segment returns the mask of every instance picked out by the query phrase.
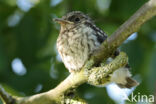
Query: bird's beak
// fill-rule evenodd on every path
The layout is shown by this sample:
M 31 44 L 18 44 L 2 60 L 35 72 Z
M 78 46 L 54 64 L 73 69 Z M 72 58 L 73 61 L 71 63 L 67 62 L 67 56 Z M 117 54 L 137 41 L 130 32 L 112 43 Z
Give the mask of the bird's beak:
M 74 23 L 67 20 L 65 20 L 61 18 L 56 18 L 52 20 L 55 21 L 60 24 L 72 24 Z

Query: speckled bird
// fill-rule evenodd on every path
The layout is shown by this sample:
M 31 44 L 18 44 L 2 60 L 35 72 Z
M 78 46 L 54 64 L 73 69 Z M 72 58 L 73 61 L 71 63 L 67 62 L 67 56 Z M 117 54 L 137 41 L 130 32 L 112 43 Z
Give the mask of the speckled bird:
M 68 13 L 64 16 L 61 18 L 53 19 L 61 25 L 61 28 L 60 33 L 57 40 L 57 49 L 59 53 L 64 64 L 69 71 L 70 72 L 78 72 L 82 68 L 85 63 L 89 58 L 93 52 L 97 50 L 103 41 L 106 40 L 107 36 L 105 32 L 98 28 L 90 17 L 79 11 L 75 11 Z M 125 68 L 121 68 L 113 73 L 111 76 L 111 78 L 110 82 L 115 82 L 122 87 L 126 87 L 129 88 L 133 86 L 137 85 L 137 82 L 129 77 L 131 77 L 131 75 L 128 69 L 129 68 L 124 67 Z

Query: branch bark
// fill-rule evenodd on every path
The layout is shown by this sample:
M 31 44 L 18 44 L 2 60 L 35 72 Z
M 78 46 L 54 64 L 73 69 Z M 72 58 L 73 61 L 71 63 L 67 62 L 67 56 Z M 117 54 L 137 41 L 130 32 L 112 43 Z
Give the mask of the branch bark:
M 104 41 L 100 48 L 100 50 L 93 55 L 92 58 L 97 61 L 97 60 L 101 60 L 105 58 L 108 58 L 112 52 L 118 48 L 116 47 L 118 47 L 133 33 L 137 31 L 138 31 L 141 26 L 142 25 L 147 21 L 156 15 L 156 0 L 150 0 L 142 6 L 139 10 L 138 9 L 134 15 L 133 15 L 123 24 L 109 37 L 108 37 L 106 41 Z
M 13 104 L 15 101 L 15 99 L 3 89 L 3 88 L 0 84 L 0 97 L 4 100 L 6 104 Z
M 116 57 L 112 62 L 101 67 L 97 67 L 90 69 L 92 70 L 86 71 L 90 74 L 86 74 L 88 75 L 88 83 L 96 86 L 97 85 L 103 85 L 107 83 L 107 79 L 108 81 L 109 79 L 108 75 L 115 71 L 116 70 L 120 68 L 125 66 L 128 62 L 128 58 L 126 54 L 124 52 L 120 52 L 119 56 Z
M 128 59 L 124 53 L 120 53 L 120 55 L 113 61 L 107 65 L 102 67 L 99 67 L 95 68 L 94 65 L 111 56 L 114 52 L 123 42 L 125 40 L 133 33 L 137 31 L 141 26 L 144 23 L 151 18 L 156 15 L 156 0 L 150 0 L 142 6 L 139 10 L 122 25 L 109 37 L 108 37 L 106 41 L 104 41 L 99 49 L 92 56 L 86 63 L 80 72 L 70 74 L 68 77 L 55 88 L 47 92 L 46 92 L 28 97 L 13 97 L 14 99 L 14 104 L 50 104 L 61 103 L 62 100 L 67 101 L 64 96 L 65 92 L 69 90 L 70 89 L 75 88 L 82 84 L 83 83 L 87 82 L 94 85 L 98 85 L 102 80 L 102 83 L 105 83 L 107 78 L 106 77 L 106 76 L 120 67 L 124 66 L 127 62 Z M 9 99 L 11 98 L 3 96 L 8 94 L 1 88 L 0 89 L 0 95 L 4 101 L 8 104 L 12 104 L 8 102 L 12 101 L 12 103 L 13 99 Z M 82 102 L 78 99 L 76 103 L 69 103 L 72 104 L 86 104 L 86 102 Z
M 70 74 L 68 77 L 55 88 L 47 92 L 35 95 L 28 97 L 24 97 L 16 99 L 16 104 L 56 104 L 65 104 L 60 102 L 63 101 L 68 101 L 70 100 L 65 100 L 64 97 L 65 92 L 71 89 L 75 88 L 84 83 L 87 82 L 93 85 L 98 85 L 97 81 L 98 82 L 108 83 L 103 81 L 103 79 L 107 79 L 105 77 L 109 74 L 121 67 L 125 66 L 127 64 L 128 60 L 128 59 L 125 53 L 121 52 L 120 52 L 119 56 L 116 57 L 113 61 L 106 65 L 101 67 L 93 68 L 93 72 L 92 70 L 87 70 L 89 71 L 84 70 L 84 69 L 79 72 Z M 79 99 L 76 101 L 69 104 L 88 104 L 86 103 L 80 99 Z M 93 81 L 92 77 L 96 78 Z

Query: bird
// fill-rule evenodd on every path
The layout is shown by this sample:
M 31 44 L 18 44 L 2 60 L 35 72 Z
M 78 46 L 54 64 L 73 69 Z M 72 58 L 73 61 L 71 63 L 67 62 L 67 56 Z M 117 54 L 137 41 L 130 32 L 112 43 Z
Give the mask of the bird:
M 69 71 L 71 73 L 79 72 L 84 65 L 85 63 L 91 56 L 100 46 L 107 38 L 107 34 L 95 25 L 94 21 L 87 15 L 80 11 L 74 11 L 70 12 L 60 18 L 55 18 L 54 21 L 55 21 L 61 25 L 60 32 L 56 43 L 58 52 L 65 66 Z M 131 74 L 128 68 L 128 67 L 125 66 L 125 67 L 118 69 L 110 75 L 111 77 L 109 83 L 113 82 L 118 84 L 121 88 L 130 88 L 137 85 L 137 81 L 131 78 Z M 114 55 L 118 55 L 119 54 L 119 50 L 114 53 Z

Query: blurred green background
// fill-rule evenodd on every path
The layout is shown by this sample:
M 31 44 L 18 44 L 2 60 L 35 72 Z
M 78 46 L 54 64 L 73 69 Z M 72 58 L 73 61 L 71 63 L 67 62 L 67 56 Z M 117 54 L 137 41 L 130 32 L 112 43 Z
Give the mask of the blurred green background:
M 68 71 L 65 68 L 57 52 L 56 47 L 56 40 L 59 33 L 59 25 L 53 22 L 52 19 L 56 17 L 60 17 L 68 12 L 75 10 L 81 11 L 91 16 L 97 25 L 109 35 L 110 35 L 125 21 L 139 8 L 148 0 L 0 0 L 0 84 L 10 93 L 14 95 L 23 96 L 27 96 L 47 91 L 53 88 L 57 85 L 69 75 Z M 134 91 L 135 94 L 146 95 L 154 95 L 154 91 L 156 94 L 156 16 L 149 21 L 144 24 L 139 31 L 128 38 L 120 48 L 128 54 L 132 73 L 137 80 L 140 81 L 140 85 L 136 88 L 129 91 L 135 90 Z M 125 102 L 119 98 L 118 99 L 119 95 L 113 95 L 121 91 L 116 88 L 116 92 L 111 88 L 115 85 L 108 86 L 107 88 L 98 88 L 87 84 L 83 84 L 78 88 L 78 92 L 81 97 L 87 100 L 88 104 L 116 104 L 114 103 L 122 104 Z M 142 104 L 144 103 L 127 102 L 126 100 L 126 104 Z M 114 91 L 114 93 L 109 93 L 110 91 Z M 1 100 L 0 104 L 2 104 Z

